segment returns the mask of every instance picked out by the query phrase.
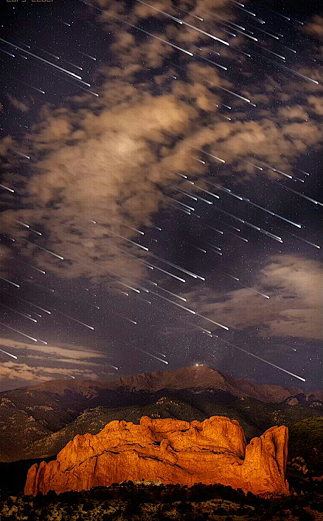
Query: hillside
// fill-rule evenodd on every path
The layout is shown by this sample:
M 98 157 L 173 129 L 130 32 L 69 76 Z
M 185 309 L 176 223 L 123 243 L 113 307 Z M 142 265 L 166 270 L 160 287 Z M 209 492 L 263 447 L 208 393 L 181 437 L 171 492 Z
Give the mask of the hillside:
M 177 370 L 125 377 L 108 382 L 73 380 L 56 380 L 25 388 L 0 393 L 0 461 L 7 462 L 22 459 L 33 459 L 56 455 L 73 436 L 87 432 L 95 434 L 108 422 L 115 419 L 122 419 L 138 423 L 142 415 L 154 418 L 172 418 L 190 421 L 196 419 L 201 421 L 213 415 L 227 416 L 240 422 L 248 438 L 258 435 L 271 426 L 283 424 L 289 426 L 304 419 L 323 415 L 322 392 L 305 393 L 298 389 L 267 385 L 256 385 L 244 380 L 232 378 L 208 367 L 202 365 Z

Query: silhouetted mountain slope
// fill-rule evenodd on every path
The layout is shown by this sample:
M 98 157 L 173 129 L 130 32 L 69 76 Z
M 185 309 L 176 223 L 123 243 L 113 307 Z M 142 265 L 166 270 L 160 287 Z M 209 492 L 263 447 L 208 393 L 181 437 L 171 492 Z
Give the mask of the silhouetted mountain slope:
M 202 365 L 177 370 L 125 377 L 108 382 L 73 380 L 56 380 L 21 389 L 7 391 L 0 394 L 0 461 L 12 461 L 28 458 L 37 458 L 55 455 L 74 435 L 88 432 L 95 434 L 108 422 L 115 419 L 122 419 L 138 423 L 141 416 L 149 416 L 153 418 L 172 418 L 190 421 L 195 419 L 202 420 L 214 415 L 227 416 L 240 422 L 248 437 L 256 436 L 273 425 L 284 424 L 288 426 L 305 418 L 323 415 L 322 392 L 306 393 L 296 388 L 285 388 L 278 386 L 252 384 L 247 381 L 226 376 L 211 368 Z
M 289 426 L 303 418 L 310 418 L 317 415 L 317 411 L 306 407 L 266 404 L 251 398 L 245 398 L 236 399 L 230 403 L 226 402 L 197 401 L 193 403 L 189 403 L 182 400 L 170 397 L 162 397 L 154 403 L 141 406 L 132 406 L 117 408 L 98 407 L 94 409 L 89 409 L 79 415 L 77 419 L 62 429 L 35 442 L 24 453 L 24 457 L 33 458 L 41 458 L 55 455 L 77 434 L 83 434 L 87 433 L 96 434 L 109 422 L 113 420 L 124 420 L 139 424 L 141 416 L 147 416 L 154 418 L 170 418 L 191 421 L 195 419 L 201 421 L 212 416 L 226 416 L 232 419 L 237 419 L 245 431 L 247 438 L 261 435 L 271 425 L 284 425 Z

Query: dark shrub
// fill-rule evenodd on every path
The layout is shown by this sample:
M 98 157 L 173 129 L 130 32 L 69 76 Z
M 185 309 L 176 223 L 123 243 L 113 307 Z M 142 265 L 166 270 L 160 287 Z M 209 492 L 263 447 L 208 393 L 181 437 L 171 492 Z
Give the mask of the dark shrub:
M 299 521 L 313 521 L 315 519 L 313 514 L 303 509 L 302 508 L 299 514 Z
M 93 503 L 90 501 L 85 501 L 82 507 L 85 512 L 87 512 L 93 509 L 94 507 Z
M 177 511 L 181 514 L 185 514 L 185 513 L 190 511 L 191 509 L 191 505 L 185 501 L 181 501 L 178 506 L 177 509 Z

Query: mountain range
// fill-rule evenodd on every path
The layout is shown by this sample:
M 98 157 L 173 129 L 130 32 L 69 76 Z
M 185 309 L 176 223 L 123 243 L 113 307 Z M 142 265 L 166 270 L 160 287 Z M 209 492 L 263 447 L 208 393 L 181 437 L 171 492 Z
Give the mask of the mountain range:
M 146 416 L 153 418 L 170 418 L 189 421 L 196 420 L 202 421 L 212 416 L 225 416 L 239 421 L 248 438 L 258 436 L 273 425 L 284 425 L 288 426 L 307 418 L 323 416 L 323 391 L 306 392 L 296 387 L 284 387 L 273 385 L 259 385 L 251 383 L 246 380 L 233 378 L 205 365 L 196 365 L 175 370 L 122 377 L 112 381 L 56 380 L 0 393 L 0 462 L 10 462 L 25 459 L 32 459 L 53 457 L 77 434 L 96 434 L 109 422 L 116 419 L 139 423 L 141 417 Z

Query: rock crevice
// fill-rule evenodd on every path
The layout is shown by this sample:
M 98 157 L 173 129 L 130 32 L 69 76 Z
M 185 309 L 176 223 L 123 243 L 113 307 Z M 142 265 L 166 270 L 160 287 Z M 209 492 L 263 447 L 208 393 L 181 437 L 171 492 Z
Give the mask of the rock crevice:
M 237 421 L 224 417 L 212 417 L 202 422 L 195 421 L 191 422 L 169 419 L 154 419 L 142 417 L 139 425 L 123 421 L 113 421 L 108 424 L 96 435 L 87 434 L 75 436 L 61 451 L 55 460 L 34 465 L 29 469 L 24 491 L 26 495 L 47 494 L 51 489 L 57 493 L 86 490 L 96 486 L 107 486 L 111 484 L 126 481 L 160 481 L 166 484 L 178 484 L 191 486 L 197 483 L 212 484 L 217 483 L 261 495 L 285 495 L 289 493 L 288 484 L 285 477 L 288 443 L 288 430 L 285 426 L 269 428 L 261 437 L 252 439 L 248 445 L 243 430 Z

